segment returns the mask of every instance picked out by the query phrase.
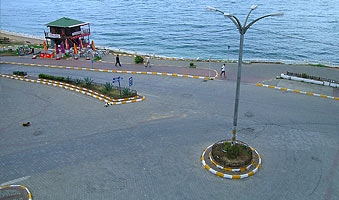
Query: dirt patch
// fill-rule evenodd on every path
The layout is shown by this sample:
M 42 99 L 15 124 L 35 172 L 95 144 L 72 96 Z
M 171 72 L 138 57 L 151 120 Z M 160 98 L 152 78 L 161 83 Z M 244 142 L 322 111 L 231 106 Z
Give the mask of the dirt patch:
M 222 143 L 217 143 L 212 146 L 212 151 L 211 153 L 212 157 L 216 163 L 224 167 L 244 167 L 250 164 L 252 160 L 252 150 L 247 146 L 243 144 L 235 143 L 236 147 L 238 150 L 238 156 L 235 157 L 237 158 L 231 158 L 227 153 L 225 150 L 225 146 L 229 145 L 231 143 L 229 142 L 224 142 Z

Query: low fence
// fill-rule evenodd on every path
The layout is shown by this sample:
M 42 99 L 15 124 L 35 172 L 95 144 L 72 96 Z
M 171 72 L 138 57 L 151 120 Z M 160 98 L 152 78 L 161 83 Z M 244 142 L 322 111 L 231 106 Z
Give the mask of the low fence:
M 331 79 L 315 76 L 309 75 L 305 73 L 296 73 L 287 71 L 286 75 L 291 76 L 293 76 L 303 78 L 309 79 L 316 80 L 324 82 L 327 82 L 333 84 L 331 83 L 335 84 L 339 84 L 339 81 Z

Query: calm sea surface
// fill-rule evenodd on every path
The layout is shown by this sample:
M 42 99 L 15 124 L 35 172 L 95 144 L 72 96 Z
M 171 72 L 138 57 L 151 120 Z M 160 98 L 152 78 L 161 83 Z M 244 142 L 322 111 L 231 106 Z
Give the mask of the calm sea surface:
M 217 0 L 213 1 L 203 0 L 87 0 L 68 1 L 53 0 L 1 0 L 1 25 L 0 29 L 43 36 L 43 30 L 48 30 L 44 24 L 63 17 L 68 17 L 91 23 L 91 38 L 98 45 L 174 57 L 197 58 L 228 59 L 238 59 L 239 34 L 232 22 L 216 12 L 207 11 L 206 6 L 212 6 L 233 14 L 243 22 L 252 4 L 260 5 L 251 15 L 250 20 L 269 13 L 284 12 L 284 17 L 276 17 L 266 18 L 253 25 L 245 35 L 244 52 L 244 59 L 272 59 L 295 60 L 315 60 L 339 63 L 339 0 L 287 0 L 235 1 Z

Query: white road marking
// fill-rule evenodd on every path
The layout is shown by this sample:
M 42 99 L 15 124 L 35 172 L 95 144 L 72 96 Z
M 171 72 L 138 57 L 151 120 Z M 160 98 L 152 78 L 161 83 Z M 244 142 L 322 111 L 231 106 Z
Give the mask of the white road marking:
M 30 178 L 30 176 L 26 176 L 24 177 L 18 178 L 4 183 L 0 184 L 0 186 L 3 186 L 10 185 L 21 181 L 28 180 L 26 179 Z
M 161 97 L 149 94 L 147 94 L 143 93 L 144 96 L 149 97 L 147 96 L 152 97 L 161 98 Z

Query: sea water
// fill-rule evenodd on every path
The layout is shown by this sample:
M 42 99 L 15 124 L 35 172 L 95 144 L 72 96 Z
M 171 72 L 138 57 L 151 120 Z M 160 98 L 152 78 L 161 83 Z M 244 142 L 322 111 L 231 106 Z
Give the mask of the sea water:
M 49 0 L 40 1 L 35 0 L 1 0 L 1 23 L 0 29 L 43 36 L 43 32 L 48 30 L 45 24 L 63 17 L 67 17 L 90 23 L 91 33 L 90 38 L 98 45 L 173 57 L 213 59 L 238 59 L 239 33 L 232 21 L 221 14 L 207 10 L 206 6 L 212 6 L 237 17 L 243 23 L 253 3 L 259 7 L 250 14 L 249 22 L 264 15 L 279 12 L 285 12 L 283 17 L 269 17 L 259 21 L 249 28 L 245 35 L 244 48 L 244 59 L 255 59 L 296 60 L 300 61 L 309 60 L 315 60 L 339 63 L 339 0 L 297 0 L 266 0 L 256 1 L 244 0 L 240 1 L 220 0 L 211 1 L 205 0 L 80 0 L 73 1 Z

